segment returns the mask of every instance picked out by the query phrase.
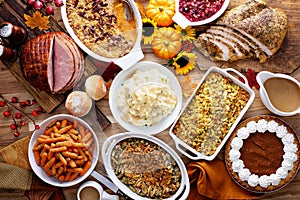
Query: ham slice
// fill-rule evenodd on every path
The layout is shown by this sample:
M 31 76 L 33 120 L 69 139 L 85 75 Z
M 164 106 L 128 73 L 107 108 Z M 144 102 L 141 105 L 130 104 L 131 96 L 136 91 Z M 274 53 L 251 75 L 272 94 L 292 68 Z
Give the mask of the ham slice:
M 57 35 L 54 40 L 54 47 L 53 56 L 54 64 L 53 68 L 54 70 L 54 80 L 53 93 L 58 93 L 68 84 L 69 84 L 74 76 L 75 70 L 75 62 L 74 64 L 75 59 L 74 55 L 69 48 L 65 43 L 63 39 L 62 41 Z
M 73 40 L 66 34 L 62 32 L 52 32 L 40 35 L 27 42 L 23 47 L 20 61 L 21 63 L 21 69 L 26 80 L 34 87 L 39 90 L 53 93 L 54 94 L 67 92 L 69 90 L 73 88 L 82 77 L 84 69 L 84 64 L 83 56 Z
M 64 40 L 66 45 L 70 48 L 74 55 L 77 59 L 75 59 L 75 72 L 76 74 L 70 82 L 61 90 L 66 91 L 67 91 L 73 88 L 75 85 L 81 78 L 83 74 L 84 70 L 84 58 L 82 53 L 77 47 L 77 46 L 73 40 L 65 34 L 61 35 L 58 35 L 58 37 Z

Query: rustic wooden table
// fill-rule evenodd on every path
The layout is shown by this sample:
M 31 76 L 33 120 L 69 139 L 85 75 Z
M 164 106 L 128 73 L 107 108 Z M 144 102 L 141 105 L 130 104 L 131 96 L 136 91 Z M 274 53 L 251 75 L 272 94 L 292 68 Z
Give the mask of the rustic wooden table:
M 288 32 L 280 51 L 265 63 L 261 64 L 254 60 L 247 60 L 230 63 L 213 63 L 196 52 L 198 56 L 198 67 L 188 74 L 194 82 L 199 81 L 210 66 L 215 65 L 223 68 L 227 67 L 231 67 L 243 72 L 250 68 L 258 72 L 264 70 L 289 74 L 299 80 L 300 80 L 300 4 L 299 0 L 265 0 L 272 6 L 281 8 L 287 13 L 289 21 Z M 43 113 L 36 117 L 32 117 L 36 123 L 52 115 L 59 113 L 67 113 L 63 103 L 66 96 L 64 95 L 54 96 L 38 92 L 28 86 L 22 77 L 19 70 L 19 61 L 12 63 L 6 63 L 0 62 L 0 75 L 1 79 L 0 88 L 0 94 L 9 101 L 14 96 L 18 97 L 20 101 L 31 100 L 34 98 L 38 100 L 39 105 L 42 105 L 47 111 L 47 113 Z M 0 22 L 6 21 L 10 21 L 24 27 L 24 21 L 23 14 L 26 13 L 32 14 L 32 11 L 27 11 L 24 1 L 16 0 L 0 0 Z M 102 125 L 105 129 L 102 131 L 100 125 L 96 125 L 99 135 L 99 142 L 104 141 L 106 137 L 125 131 L 114 119 L 109 108 L 108 101 L 103 99 L 95 103 L 95 107 L 100 110 L 100 115 L 103 121 Z M 12 118 L 6 118 L 0 113 L 0 149 L 22 138 L 31 134 L 28 118 L 24 119 L 28 125 L 21 128 L 19 137 L 14 136 L 10 126 L 13 122 Z M 292 182 L 284 188 L 278 191 L 263 196 L 263 199 L 300 199 L 300 175 L 298 174 Z M 265 108 L 260 99 L 259 94 L 257 89 L 253 88 L 256 94 L 255 100 L 243 118 L 244 119 L 253 116 L 263 114 L 267 114 L 274 115 Z M 22 191 L 14 191 L 0 190 L 0 199 L 26 199 Z M 298 115 L 289 117 L 279 117 L 288 123 L 294 128 L 300 138 L 300 117 Z M 64 31 L 64 27 L 58 10 L 56 10 L 56 15 L 51 20 L 51 31 Z M 148 46 L 143 46 L 143 51 L 145 55 L 144 60 L 149 60 L 163 64 L 167 64 L 167 60 L 159 59 L 153 55 L 151 48 Z M 156 136 L 166 142 L 174 148 L 174 145 L 168 134 L 168 130 L 166 130 Z M 90 58 L 86 58 L 86 68 L 85 76 L 93 73 L 97 70 L 90 62 Z M 76 187 L 71 187 L 64 190 L 67 199 L 75 199 Z M 36 30 L 31 30 L 27 28 L 29 39 L 43 32 Z M 229 8 L 244 2 L 246 0 L 232 0 L 229 6 Z M 37 108 L 37 104 L 26 108 L 25 107 L 24 112 L 30 115 L 32 110 Z M 182 155 L 183 160 L 187 163 L 191 161 Z M 86 119 L 93 118 L 95 113 L 91 113 Z M 1 113 L 6 109 L 0 108 Z M 102 171 L 100 163 L 98 169 Z M 182 75 L 177 78 L 182 79 Z

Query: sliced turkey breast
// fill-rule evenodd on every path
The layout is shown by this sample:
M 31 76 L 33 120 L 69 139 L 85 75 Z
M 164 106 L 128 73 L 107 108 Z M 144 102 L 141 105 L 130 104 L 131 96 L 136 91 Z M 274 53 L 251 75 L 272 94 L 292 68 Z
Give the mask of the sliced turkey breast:
M 235 47 L 224 41 L 223 38 L 216 36 L 216 37 L 208 33 L 203 33 L 205 34 L 200 34 L 198 38 L 194 43 L 197 48 L 205 55 L 216 61 L 228 61 L 237 60 L 239 56 L 243 57 L 244 55 Z
M 223 37 L 227 37 L 233 40 L 234 40 L 244 47 L 248 52 L 249 50 L 249 54 L 251 57 L 258 58 L 261 63 L 264 63 L 267 59 L 268 58 L 267 56 L 261 48 L 249 38 L 245 35 L 238 31 L 229 27 L 220 25 L 213 25 L 206 31 L 211 31 L 223 35 Z
M 282 44 L 287 31 L 287 16 L 282 10 L 269 7 L 263 0 L 250 0 L 226 12 L 204 33 L 200 34 L 198 40 L 195 41 L 195 45 L 199 47 L 199 51 L 209 56 L 212 60 L 228 61 L 234 61 L 239 59 L 250 58 L 248 57 L 258 58 L 261 63 L 265 62 L 268 58 L 276 53 Z M 221 59 L 225 56 L 220 56 L 214 57 L 215 54 L 212 52 L 210 47 L 199 40 L 205 36 L 209 43 L 216 40 L 226 45 L 229 49 L 228 59 Z M 204 34 L 209 34 L 214 37 L 212 38 Z
M 283 11 L 279 9 L 266 6 L 265 7 L 261 6 L 264 9 L 253 9 L 254 7 L 250 7 L 248 11 L 251 14 L 245 14 L 245 10 L 243 9 L 247 3 L 230 10 L 224 13 L 224 14 L 221 18 L 217 20 L 216 24 L 222 24 L 228 26 L 237 30 L 251 39 L 269 56 L 270 56 L 276 53 L 280 47 L 286 34 L 287 30 L 287 16 Z M 262 1 L 254 0 L 249 0 L 248 3 L 259 6 L 262 5 Z
M 242 44 L 240 40 L 239 40 L 235 37 L 228 35 L 224 34 L 224 32 L 219 32 L 213 29 L 209 29 L 205 32 L 208 34 L 210 34 L 217 39 L 221 41 L 227 45 L 232 46 L 234 49 L 237 55 L 238 59 L 242 59 L 248 57 L 250 57 L 250 51 L 251 49 L 247 46 Z

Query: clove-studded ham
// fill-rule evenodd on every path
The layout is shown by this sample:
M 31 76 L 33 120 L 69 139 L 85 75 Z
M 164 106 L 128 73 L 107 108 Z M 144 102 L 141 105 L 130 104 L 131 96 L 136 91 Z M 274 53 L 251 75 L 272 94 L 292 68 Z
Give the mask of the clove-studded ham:
M 285 37 L 287 30 L 287 16 L 281 9 L 269 7 L 263 0 L 250 0 L 228 11 L 216 21 L 215 25 L 213 25 L 204 33 L 200 34 L 195 42 L 195 46 L 205 55 L 216 61 L 233 61 L 246 58 L 257 58 L 261 63 L 265 62 L 268 58 L 276 53 L 280 47 Z
M 66 34 L 62 32 L 50 32 L 38 36 L 28 41 L 22 49 L 21 58 L 21 69 L 25 78 L 31 85 L 37 89 L 55 94 L 59 93 L 63 93 L 73 88 L 80 79 L 83 74 L 84 68 L 84 62 L 82 54 L 72 39 Z

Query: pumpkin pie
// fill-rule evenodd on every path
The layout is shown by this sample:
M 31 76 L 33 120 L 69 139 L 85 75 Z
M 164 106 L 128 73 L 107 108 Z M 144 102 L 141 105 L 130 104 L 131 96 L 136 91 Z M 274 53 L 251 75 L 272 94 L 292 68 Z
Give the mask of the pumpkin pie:
M 238 184 L 244 188 L 251 191 L 264 193 L 280 189 L 291 181 L 298 171 L 300 160 L 300 148 L 299 141 L 295 132 L 287 123 L 275 117 L 265 115 L 252 117 L 241 123 L 235 130 L 228 141 L 225 152 L 226 167 L 227 167 L 229 173 Z

